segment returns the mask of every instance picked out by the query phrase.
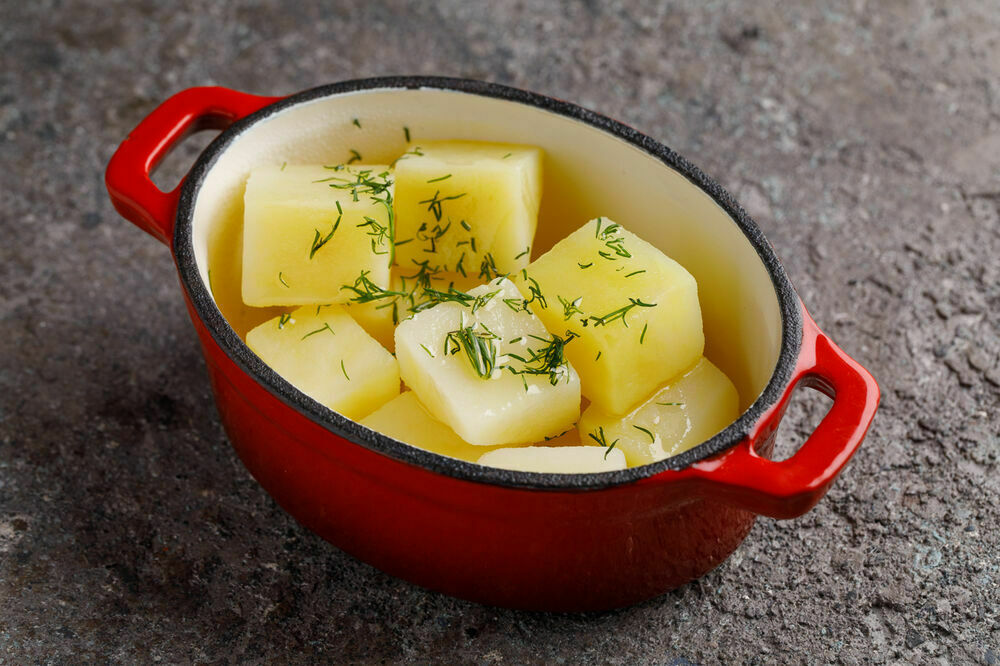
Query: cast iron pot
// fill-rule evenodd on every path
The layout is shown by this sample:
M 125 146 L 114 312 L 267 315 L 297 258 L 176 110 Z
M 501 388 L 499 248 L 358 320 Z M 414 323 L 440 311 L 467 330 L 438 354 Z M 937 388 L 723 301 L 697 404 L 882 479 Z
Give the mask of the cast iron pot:
M 448 78 L 402 77 L 358 80 L 319 87 L 284 98 L 256 96 L 216 87 L 187 89 L 166 100 L 135 128 L 110 160 L 105 181 L 117 211 L 172 249 L 186 302 L 202 346 L 219 413 L 232 444 L 255 479 L 297 520 L 346 552 L 393 575 L 454 596 L 506 607 L 571 611 L 616 608 L 658 595 L 712 570 L 740 545 L 758 514 L 787 520 L 813 508 L 861 443 L 878 407 L 879 390 L 872 376 L 828 339 L 811 320 L 761 230 L 719 185 L 669 148 L 618 122 L 566 102 L 495 84 Z M 742 416 L 716 436 L 685 453 L 651 465 L 614 472 L 580 475 L 526 473 L 488 468 L 422 451 L 358 425 L 307 397 L 267 367 L 243 342 L 240 335 L 275 312 L 244 307 L 240 298 L 242 187 L 249 170 L 260 163 L 337 163 L 356 149 L 367 163 L 386 163 L 424 139 L 461 138 L 535 144 L 546 149 L 544 193 L 535 256 L 587 219 L 603 215 L 619 221 L 678 260 L 697 278 L 707 339 L 706 354 L 732 378 L 742 397 Z M 832 397 L 831 409 L 800 449 L 786 461 L 770 462 L 775 432 L 793 390 L 804 384 Z M 152 169 L 187 134 L 205 128 L 223 129 L 174 191 L 162 192 L 149 180 Z

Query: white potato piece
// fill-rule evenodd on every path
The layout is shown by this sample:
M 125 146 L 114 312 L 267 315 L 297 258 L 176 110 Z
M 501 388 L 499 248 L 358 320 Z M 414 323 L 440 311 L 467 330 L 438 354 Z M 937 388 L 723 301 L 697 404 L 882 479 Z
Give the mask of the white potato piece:
M 255 306 L 346 303 L 351 294 L 341 286 L 354 284 L 362 273 L 379 287 L 388 287 L 392 253 L 391 220 L 392 177 L 386 165 L 324 167 L 320 165 L 259 166 L 250 173 L 245 192 L 242 290 L 244 303 Z
M 360 327 L 341 306 L 305 306 L 270 320 L 249 331 L 245 340 L 251 350 L 276 372 L 297 388 L 317 401 L 349 418 L 356 420 L 367 415 L 399 394 L 400 384 L 398 365 L 394 357 Z
M 660 386 L 693 366 L 703 352 L 704 340 L 697 284 L 689 272 L 658 249 L 607 218 L 596 218 L 568 236 L 514 277 L 523 292 L 532 296 L 531 307 L 549 331 L 562 334 L 568 331 L 580 337 L 567 346 L 567 355 L 580 374 L 584 396 L 613 414 L 625 414 Z
M 542 150 L 533 146 L 465 141 L 419 142 L 395 162 L 398 262 L 405 267 L 411 261 L 428 260 L 445 270 L 478 274 L 484 261 L 489 265 L 487 279 L 517 270 L 527 265 L 536 227 L 542 187 Z
M 597 446 L 563 446 L 557 447 L 529 446 L 520 448 L 499 448 L 483 455 L 478 460 L 479 464 L 491 467 L 521 471 L 548 473 L 592 473 L 621 470 L 626 468 L 626 457 L 619 449 L 608 449 Z
M 514 284 L 503 277 L 469 291 L 466 302 L 442 302 L 400 323 L 396 330 L 396 351 L 402 378 L 431 413 L 471 444 L 485 446 L 530 443 L 562 433 L 578 419 L 581 402 L 579 376 L 563 355 L 563 339 L 548 334 L 539 320 L 523 304 L 523 297 Z
M 582 414 L 578 427 L 581 440 L 611 445 L 623 451 L 630 467 L 644 465 L 682 453 L 708 439 L 732 423 L 738 416 L 739 399 L 736 389 L 727 376 L 707 359 L 702 357 L 695 367 L 678 379 L 663 387 L 633 411 L 623 416 L 611 414 L 595 404 L 590 405 Z
M 406 391 L 360 421 L 361 424 L 388 436 L 416 447 L 442 455 L 475 463 L 483 453 L 493 448 L 469 444 L 445 424 L 433 417 L 419 401 L 415 393 L 411 391 Z

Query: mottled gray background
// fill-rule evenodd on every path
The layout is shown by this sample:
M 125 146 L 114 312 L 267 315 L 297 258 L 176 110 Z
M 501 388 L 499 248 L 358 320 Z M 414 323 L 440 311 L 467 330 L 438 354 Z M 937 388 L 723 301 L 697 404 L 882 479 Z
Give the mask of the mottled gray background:
M 880 0 L 833 2 L 470 2 L 231 3 L 197 2 L 2 2 L 0 16 L 0 663 L 133 662 L 261 663 L 442 661 L 478 663 L 999 663 L 1000 659 L 1000 472 L 1000 336 L 1000 5 L 995 1 Z M 299 527 L 249 477 L 223 437 L 168 250 L 113 213 L 101 180 L 115 145 L 161 100 L 183 87 L 214 83 L 272 95 L 354 77 L 399 73 L 447 74 L 493 80 L 568 99 L 631 123 L 686 155 L 733 191 L 762 226 L 819 323 L 882 381 L 883 406 L 868 440 L 826 499 L 806 517 L 787 522 L 762 519 L 733 558 L 702 579 L 648 603 L 615 613 L 569 616 L 509 612 L 458 601 L 402 583 L 346 556 Z M 825 401 L 802 395 L 782 431 L 782 448 L 790 452 L 821 415 Z M 161 182 L 177 181 L 206 140 L 195 140 L 170 159 Z

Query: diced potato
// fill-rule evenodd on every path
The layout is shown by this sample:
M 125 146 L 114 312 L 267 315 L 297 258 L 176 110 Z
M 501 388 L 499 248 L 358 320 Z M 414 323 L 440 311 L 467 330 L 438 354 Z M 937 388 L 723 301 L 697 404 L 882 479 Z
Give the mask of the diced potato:
M 722 371 L 704 357 L 689 372 L 658 391 L 647 401 L 625 416 L 614 416 L 594 403 L 584 411 L 578 426 L 581 441 L 596 441 L 609 446 L 614 443 L 624 454 L 629 466 L 639 466 L 679 454 L 703 442 L 733 422 L 738 416 L 739 399 L 734 385 Z
M 542 150 L 530 146 L 462 141 L 422 142 L 395 163 L 396 188 L 395 195 L 397 226 L 397 261 L 405 266 L 412 260 L 428 260 L 446 270 L 479 274 L 484 261 L 488 264 L 486 279 L 516 271 L 528 264 L 536 226 L 542 186 Z
M 597 446 L 565 446 L 559 447 L 530 446 L 519 448 L 499 448 L 482 455 L 477 462 L 482 465 L 512 470 L 547 473 L 592 473 L 621 470 L 626 468 L 626 459 L 624 454 L 616 448 L 608 449 Z
M 396 350 L 402 378 L 434 416 L 448 425 L 466 441 L 475 445 L 493 445 L 530 443 L 561 433 L 578 419 L 580 407 L 580 387 L 577 373 L 562 355 L 562 339 L 550 337 L 536 316 L 523 307 L 523 297 L 514 284 L 504 277 L 469 291 L 474 301 L 440 303 L 400 323 L 396 330 Z
M 446 292 L 452 288 L 465 292 L 486 282 L 471 273 L 464 276 L 459 273 L 439 272 L 418 269 L 406 270 L 397 266 L 392 269 L 389 290 L 372 289 L 368 290 L 356 284 L 350 294 L 351 300 L 347 305 L 349 314 L 371 335 L 390 351 L 395 350 L 394 331 L 399 322 L 411 316 L 415 309 L 430 300 L 425 288 Z
M 270 320 L 248 332 L 246 339 L 247 345 L 271 368 L 297 388 L 317 401 L 349 418 L 356 420 L 367 415 L 399 394 L 400 390 L 399 370 L 395 358 L 362 329 L 340 306 L 305 306 Z
M 391 178 L 388 167 L 382 165 L 327 167 L 316 165 L 261 166 L 252 171 L 246 185 L 245 200 L 242 291 L 244 302 L 252 306 L 293 305 L 347 302 L 351 293 L 340 288 L 344 285 L 352 285 L 363 272 L 375 284 L 387 288 L 392 254 L 391 229 Z
M 361 424 L 381 433 L 412 445 L 438 454 L 475 463 L 483 453 L 494 448 L 472 445 L 465 441 L 446 425 L 432 416 L 419 401 L 414 392 L 406 391 L 360 421 Z
M 648 396 L 653 390 L 693 366 L 705 347 L 696 281 L 683 267 L 646 242 L 607 218 L 596 218 L 562 240 L 515 277 L 523 293 L 530 294 L 530 306 L 549 331 L 563 335 L 568 331 L 580 337 L 566 347 L 567 356 L 580 374 L 584 395 L 606 411 L 622 415 Z

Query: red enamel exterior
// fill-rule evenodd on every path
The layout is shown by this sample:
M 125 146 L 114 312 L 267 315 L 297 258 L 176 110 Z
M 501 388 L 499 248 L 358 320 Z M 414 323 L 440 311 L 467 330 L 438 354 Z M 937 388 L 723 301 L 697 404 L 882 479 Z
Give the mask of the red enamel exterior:
M 203 348 L 219 412 L 231 442 L 254 477 L 296 519 L 338 547 L 388 573 L 432 589 L 484 603 L 515 608 L 574 611 L 620 607 L 653 597 L 708 572 L 730 555 L 749 532 L 757 514 L 789 519 L 808 511 L 821 498 L 862 441 L 878 407 L 879 389 L 871 375 L 826 337 L 803 309 L 804 331 L 795 370 L 779 402 L 759 419 L 749 437 L 721 454 L 678 471 L 666 471 L 640 481 L 592 490 L 515 488 L 457 478 L 393 459 L 339 436 L 276 397 L 255 378 L 240 368 L 215 340 L 185 292 L 189 310 Z M 150 171 L 184 135 L 201 127 L 221 128 L 277 100 L 218 88 L 195 88 L 176 94 L 149 115 L 119 148 L 108 167 L 105 181 L 118 212 L 163 242 L 170 244 L 180 187 L 164 194 L 149 179 Z M 821 390 L 834 400 L 828 414 L 796 454 L 782 462 L 769 461 L 775 431 L 793 392 L 800 383 Z

